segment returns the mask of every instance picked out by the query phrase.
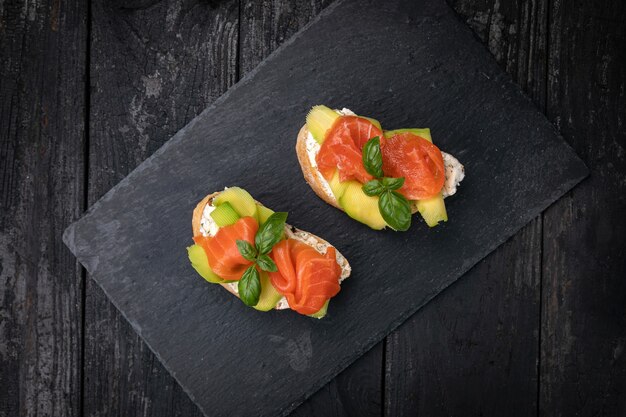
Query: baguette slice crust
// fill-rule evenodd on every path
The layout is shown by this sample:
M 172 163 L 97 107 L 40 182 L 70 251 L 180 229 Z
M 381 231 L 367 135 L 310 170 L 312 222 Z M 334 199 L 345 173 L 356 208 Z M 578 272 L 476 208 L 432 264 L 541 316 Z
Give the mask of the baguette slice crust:
M 342 210 L 334 196 L 327 193 L 321 178 L 316 167 L 312 165 L 307 149 L 307 145 L 306 143 L 309 132 L 305 124 L 299 131 L 296 144 L 296 151 L 298 160 L 303 174 L 306 181 L 317 195 L 323 200 L 329 204 L 341 210 Z
M 305 123 L 300 130 L 297 137 L 296 148 L 297 157 L 305 180 L 319 197 L 326 202 L 340 210 L 344 211 L 334 197 L 326 192 L 318 171 L 317 167 L 313 166 L 309 158 L 306 142 L 309 133 Z M 412 214 L 419 212 L 418 210 L 416 202 L 410 202 Z
M 329 242 L 309 232 L 306 232 L 287 224 L 285 226 L 285 233 L 290 238 L 299 240 L 319 251 L 319 248 L 332 246 Z M 202 235 L 200 230 L 204 209 L 207 204 L 211 204 L 214 198 L 222 192 L 220 191 L 208 195 L 199 202 L 193 211 L 192 218 L 192 229 L 194 237 Z M 341 268 L 341 275 L 340 282 L 347 278 L 351 272 L 351 267 L 345 257 L 335 248 L 340 260 L 339 264 Z M 234 286 L 227 284 L 219 284 L 232 294 L 239 298 L 238 293 L 234 290 Z M 276 310 L 289 309 L 287 302 L 279 302 L 275 308 Z M 257 204 L 263 204 L 255 200 Z

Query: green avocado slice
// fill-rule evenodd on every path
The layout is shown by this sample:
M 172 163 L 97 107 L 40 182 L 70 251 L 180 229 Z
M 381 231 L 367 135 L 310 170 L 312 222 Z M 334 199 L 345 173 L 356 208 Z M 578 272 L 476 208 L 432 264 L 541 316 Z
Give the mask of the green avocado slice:
M 259 223 L 259 227 L 260 226 L 265 223 L 270 216 L 274 213 L 274 211 L 262 205 L 258 204 L 257 205 L 257 215 Z
M 366 195 L 362 189 L 362 184 L 357 181 L 345 181 L 346 187 L 344 193 L 338 200 L 339 204 L 350 217 L 376 230 L 380 230 L 388 225 L 381 216 L 378 206 L 378 202 L 379 198 Z
M 327 300 L 323 307 L 318 311 L 317 312 L 310 315 L 308 316 L 315 318 L 321 319 L 322 318 L 327 314 L 327 310 L 329 305 L 330 300 L 331 299 Z
M 231 187 L 218 194 L 213 201 L 213 205 L 217 207 L 226 202 L 228 202 L 241 218 L 249 216 L 256 218 L 257 206 L 252 196 L 245 190 L 239 187 Z
M 236 223 L 240 219 L 239 215 L 229 202 L 224 202 L 217 207 L 209 214 L 213 219 L 218 227 L 222 227 L 230 225 Z
M 222 283 L 225 281 L 217 275 L 211 270 L 206 253 L 202 247 L 196 244 L 187 248 L 189 260 L 190 260 L 193 268 L 207 281 L 211 283 Z
M 340 179 L 338 170 L 335 170 L 332 178 L 328 183 L 331 189 L 336 200 L 339 200 L 343 195 L 348 185 L 348 181 L 341 182 Z
M 432 143 L 432 139 L 431 134 L 429 128 L 408 128 L 404 129 L 398 129 L 389 131 L 385 131 L 384 134 L 385 138 L 393 137 L 395 134 L 406 133 L 412 133 L 425 139 Z
M 260 275 L 261 287 L 261 294 L 258 303 L 253 307 L 260 311 L 270 311 L 275 307 L 282 296 L 273 286 L 267 272 L 261 271 Z
M 340 116 L 338 113 L 326 106 L 322 105 L 317 105 L 312 108 L 307 115 L 306 120 L 306 126 L 308 131 L 320 145 L 324 142 L 327 130 L 331 128 L 334 123 Z
M 424 220 L 429 227 L 434 227 L 438 225 L 440 221 L 447 222 L 448 218 L 447 213 L 443 197 L 441 193 L 428 199 L 420 200 L 416 202 L 417 207 Z

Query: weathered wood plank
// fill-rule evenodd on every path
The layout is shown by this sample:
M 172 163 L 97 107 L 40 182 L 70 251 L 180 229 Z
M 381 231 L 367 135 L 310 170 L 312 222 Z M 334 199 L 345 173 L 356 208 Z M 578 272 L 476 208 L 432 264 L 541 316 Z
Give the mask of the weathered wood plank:
M 532 415 L 536 413 L 538 344 L 540 308 L 541 220 L 536 219 L 472 270 L 462 279 L 387 338 L 385 376 L 385 416 L 416 415 Z M 450 3 L 486 45 L 499 63 L 525 91 L 541 109 L 545 107 L 545 61 L 547 17 L 547 6 L 541 2 L 458 0 Z
M 91 83 L 89 202 L 94 202 L 235 82 L 238 33 L 238 4 L 237 0 L 216 2 L 179 1 L 141 2 L 131 5 L 141 8 L 129 9 L 124 3 L 101 0 L 93 3 Z M 198 416 L 202 414 L 112 305 L 93 281 L 87 280 L 86 314 L 85 415 L 117 415 Z
M 549 53 L 548 116 L 591 169 L 591 177 L 547 211 L 544 216 L 544 232 L 540 411 L 547 416 L 600 415 L 624 415 L 626 411 L 626 357 L 624 350 L 626 343 L 626 180 L 626 47 L 626 2 L 605 0 L 590 2 L 553 2 L 550 11 Z
M 381 342 L 351 365 L 334 379 L 297 408 L 290 416 L 295 417 L 326 416 L 330 417 L 351 416 L 380 416 L 382 412 L 382 370 L 383 342 Z
M 315 0 L 311 2 L 283 0 L 247 0 L 242 3 L 239 58 L 239 69 L 242 76 L 254 68 L 266 57 L 307 23 L 325 7 L 330 4 L 331 0 Z M 318 392 L 293 412 L 294 416 L 309 416 L 313 415 L 334 416 L 354 415 L 363 416 L 379 416 L 381 412 L 381 399 L 382 343 L 361 358 L 325 387 Z
M 385 416 L 421 415 L 434 416 L 466 415 L 509 416 L 527 416 L 536 414 L 539 298 L 541 221 L 535 220 L 509 241 L 468 273 L 464 277 L 434 300 L 387 338 L 385 381 Z
M 249 0 L 242 0 L 241 14 L 240 65 L 241 75 L 244 75 L 255 67 L 281 44 L 288 39 L 306 24 L 324 8 L 333 2 L 330 0 L 293 1 L 285 0 L 263 0 L 259 1 Z
M 80 410 L 81 378 L 80 364 L 81 344 L 82 280 L 80 267 L 60 239 L 64 228 L 81 214 L 84 204 L 84 135 L 87 10 L 84 2 L 70 3 L 40 0 L 0 2 L 0 416 L 77 416 Z

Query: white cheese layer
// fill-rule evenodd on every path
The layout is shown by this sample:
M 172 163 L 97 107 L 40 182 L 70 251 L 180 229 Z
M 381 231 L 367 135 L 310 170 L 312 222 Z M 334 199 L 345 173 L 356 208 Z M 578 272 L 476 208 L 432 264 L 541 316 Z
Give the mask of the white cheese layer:
M 460 183 L 464 179 L 465 175 L 464 170 L 464 166 L 454 157 L 448 153 L 442 152 L 443 159 L 444 163 L 445 175 L 445 182 L 442 190 L 442 194 L 444 198 L 455 194 Z
M 314 138 L 310 132 L 308 132 L 306 140 L 306 149 L 309 160 L 312 166 L 325 194 L 330 197 L 331 201 L 335 199 L 331 187 L 318 169 L 316 157 L 320 150 L 320 145 Z
M 214 236 L 217 232 L 219 228 L 213 219 L 210 215 L 212 211 L 214 211 L 216 207 L 208 204 L 204 207 L 202 217 L 200 223 L 200 231 L 203 236 Z

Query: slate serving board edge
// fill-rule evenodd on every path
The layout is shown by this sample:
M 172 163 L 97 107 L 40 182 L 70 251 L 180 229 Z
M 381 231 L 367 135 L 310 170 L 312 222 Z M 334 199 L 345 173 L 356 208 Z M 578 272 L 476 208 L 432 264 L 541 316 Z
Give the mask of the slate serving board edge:
M 457 282 L 470 270 L 487 256 L 503 244 L 512 238 L 531 221 L 534 217 L 525 219 L 523 225 L 510 231 L 512 236 L 497 242 L 493 246 L 487 247 L 479 259 L 475 262 L 464 266 L 460 278 L 448 282 L 437 288 L 433 295 L 427 298 L 413 309 L 409 309 L 396 320 L 392 322 L 388 330 L 376 334 L 366 342 L 366 347 L 358 352 L 358 357 L 360 357 L 369 351 L 378 343 L 395 330 L 410 317 L 415 314 L 426 305 L 449 287 Z M 351 364 L 354 360 L 346 360 L 337 367 L 339 369 L 333 369 L 328 378 L 322 378 L 319 383 L 308 391 L 298 401 L 293 403 L 282 411 L 280 415 L 282 417 L 287 416 L 308 398 L 327 384 Z M 587 172 L 579 178 L 574 179 L 555 190 L 554 194 L 545 200 L 542 206 L 540 216 L 547 209 L 589 176 L 589 172 L 587 168 Z
M 136 176 L 149 166 L 153 159 L 168 150 L 170 146 L 178 142 L 184 135 L 198 120 L 218 106 L 224 101 L 234 92 L 251 82 L 258 72 L 270 62 L 274 60 L 283 50 L 291 45 L 300 37 L 313 25 L 340 6 L 346 0 L 337 0 L 324 9 L 290 38 L 285 41 L 254 68 L 251 70 L 199 114 L 195 117 L 168 140 L 163 145 L 147 158 L 125 177 L 108 191 L 84 212 L 81 218 L 70 224 L 64 231 L 62 238 L 65 245 L 75 254 L 76 251 L 74 236 L 74 232 L 76 225 L 88 218 L 94 210 L 98 208 L 103 202 L 111 198 L 117 188 L 126 185 Z M 90 274 L 92 272 L 88 263 L 83 265 Z
M 251 82 L 256 75 L 263 67 L 276 58 L 283 50 L 291 45 L 305 32 L 318 21 L 334 11 L 345 0 L 336 0 L 325 8 L 292 36 L 284 42 L 249 72 L 180 130 L 136 168 L 108 191 L 82 214 L 81 218 L 70 224 L 63 232 L 62 240 L 72 253 L 76 253 L 75 236 L 75 231 L 77 224 L 89 218 L 92 212 L 104 202 L 112 197 L 118 187 L 127 185 L 134 177 L 140 173 L 159 155 L 165 152 L 175 143 L 182 139 L 187 131 L 202 117 L 225 101 L 233 92 Z M 196 400 L 195 396 L 185 384 L 181 383 L 176 373 L 162 357 L 142 335 L 141 327 L 133 320 L 129 319 L 125 313 L 119 306 L 115 300 L 98 280 L 94 280 L 117 310 L 127 321 L 165 368 L 189 397 L 200 409 L 205 415 L 209 415 L 200 402 Z M 325 385 L 329 381 L 325 381 L 314 388 L 296 403 L 292 404 L 282 415 L 288 414 L 315 392 Z M 78 259 L 89 274 L 93 272 L 92 264 L 87 260 Z M 334 375 L 340 373 L 346 366 L 338 370 L 333 370 Z M 368 347 L 361 355 L 369 350 Z

